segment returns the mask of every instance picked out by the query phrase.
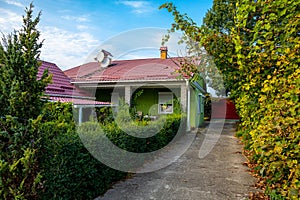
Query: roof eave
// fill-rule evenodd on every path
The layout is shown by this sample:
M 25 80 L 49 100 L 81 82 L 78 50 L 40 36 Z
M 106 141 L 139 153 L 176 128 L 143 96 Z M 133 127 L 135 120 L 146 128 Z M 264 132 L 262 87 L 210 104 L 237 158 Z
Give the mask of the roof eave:
M 185 77 L 184 79 L 157 79 L 141 80 L 128 80 L 106 81 L 73 81 L 70 83 L 75 84 L 102 84 L 110 84 L 127 83 L 137 83 L 152 82 L 150 83 L 157 82 L 181 82 L 186 81 Z

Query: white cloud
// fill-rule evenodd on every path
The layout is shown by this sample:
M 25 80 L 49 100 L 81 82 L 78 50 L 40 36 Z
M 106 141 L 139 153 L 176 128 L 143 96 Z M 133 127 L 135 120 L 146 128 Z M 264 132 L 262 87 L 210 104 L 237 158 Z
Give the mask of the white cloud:
M 87 30 L 90 28 L 88 26 L 82 25 L 76 25 L 76 29 L 79 30 L 84 31 L 82 30 Z
M 78 16 L 64 15 L 66 16 L 62 16 L 61 18 L 66 20 L 78 22 L 86 22 L 90 21 L 87 16 Z
M 121 3 L 128 6 L 138 9 L 146 6 L 147 3 L 148 5 L 148 2 L 142 1 L 122 1 L 119 3 Z
M 124 5 L 132 8 L 132 12 L 136 14 L 142 14 L 149 13 L 155 10 L 155 9 L 151 4 L 149 1 L 134 1 L 123 0 L 115 2 L 118 4 L 122 4 Z
M 69 68 L 77 66 L 84 63 L 89 54 L 100 42 L 90 34 L 85 32 L 74 33 L 61 29 L 54 27 L 42 27 L 41 30 L 41 38 L 45 40 L 42 49 L 41 59 L 51 62 L 56 63 L 61 69 L 65 70 Z
M 21 16 L 14 12 L 4 9 L 0 8 L 0 31 L 5 35 L 14 31 L 15 30 L 19 29 L 21 26 L 22 20 L 22 16 Z
M 75 33 L 54 27 L 48 27 L 39 26 L 38 28 L 41 33 L 40 39 L 45 39 L 43 46 L 41 50 L 41 59 L 46 61 L 53 62 L 63 69 L 74 67 L 83 63 L 86 59 L 91 51 L 98 45 L 99 45 L 99 41 L 95 37 L 88 33 L 84 32 L 88 27 L 78 25 L 77 28 L 78 32 Z M 4 9 L 0 8 L 0 34 L 2 33 L 6 35 L 12 32 L 21 28 L 22 22 L 22 16 L 14 12 Z
M 113 55 L 113 60 L 128 59 L 153 58 L 159 58 L 160 56 L 161 38 L 162 40 L 163 35 L 167 33 L 167 29 L 157 28 L 145 28 L 135 29 L 123 32 L 108 39 L 104 41 L 102 41 L 100 45 L 95 48 L 93 52 L 89 56 L 85 62 L 93 61 L 97 54 L 102 48 L 109 52 Z M 173 57 L 182 56 L 186 55 L 186 48 L 185 44 L 178 44 L 178 40 L 182 35 L 178 33 L 170 33 L 170 40 L 165 44 L 168 48 L 168 52 L 169 56 Z
M 19 7 L 25 8 L 25 5 L 18 1 L 10 0 L 1 0 L 4 2 L 10 5 L 13 5 Z

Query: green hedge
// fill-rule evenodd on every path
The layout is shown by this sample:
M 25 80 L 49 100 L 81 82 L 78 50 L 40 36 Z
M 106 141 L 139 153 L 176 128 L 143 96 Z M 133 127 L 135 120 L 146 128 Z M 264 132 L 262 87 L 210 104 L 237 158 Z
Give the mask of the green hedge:
M 68 124 L 60 125 L 60 129 L 57 136 L 51 139 L 45 139 L 44 151 L 41 160 L 41 165 L 44 184 L 44 188 L 40 194 L 41 199 L 92 199 L 103 193 L 108 189 L 112 182 L 119 180 L 125 176 L 125 173 L 117 171 L 106 166 L 101 163 L 93 157 L 90 154 L 83 145 L 77 133 L 70 131 L 69 133 L 64 131 L 64 126 L 65 127 L 70 126 Z M 52 123 L 47 126 L 49 131 L 53 131 L 51 127 L 56 125 Z M 47 128 L 43 129 L 47 131 Z
M 236 28 L 233 35 L 236 47 L 237 59 L 240 74 L 246 77 L 237 83 L 238 89 L 232 92 L 236 97 L 235 102 L 241 119 L 240 130 L 239 134 L 243 136 L 251 164 L 265 186 L 267 195 L 274 199 L 300 199 L 300 102 L 300 75 L 299 62 L 300 58 L 299 51 L 300 46 L 299 31 L 300 20 L 299 19 L 299 1 L 265 1 L 259 0 L 254 2 L 250 1 L 240 1 L 236 14 Z M 247 32 L 248 42 L 245 38 L 245 35 L 239 34 L 244 31 Z
M 76 128 L 72 116 L 72 106 L 69 104 L 55 103 L 51 103 L 44 109 L 43 118 L 39 124 L 39 132 L 42 136 L 42 140 L 39 153 L 39 161 L 42 172 L 42 180 L 43 186 L 39 193 L 39 199 L 91 199 L 96 197 L 105 192 L 113 182 L 117 181 L 125 177 L 126 173 L 112 169 L 104 165 L 94 158 L 86 149 L 83 145 L 76 131 Z
M 112 142 L 119 147 L 125 150 L 132 152 L 140 153 L 151 152 L 160 149 L 165 146 L 174 138 L 177 133 L 182 134 L 185 126 L 180 127 L 181 119 L 181 114 L 172 114 L 174 115 L 162 116 L 158 121 L 152 122 L 146 122 L 149 124 L 144 125 L 140 125 L 136 124 L 121 122 L 127 125 L 122 125 L 122 130 L 116 122 L 113 122 L 102 127 L 105 133 L 105 134 L 110 140 Z M 141 134 L 144 132 L 150 133 L 148 132 L 158 133 L 153 136 L 148 138 L 140 138 L 129 135 L 127 132 L 134 132 L 137 134 Z M 158 131 L 157 127 L 162 127 L 162 129 Z M 163 125 L 160 124 L 163 123 Z
M 79 128 L 78 131 L 83 142 L 92 155 L 101 160 L 104 159 L 104 162 L 110 166 L 114 166 L 118 169 L 133 172 L 139 169 L 156 157 L 158 152 L 153 152 L 167 146 L 169 142 L 178 140 L 183 133 L 184 135 L 186 128 L 185 123 L 185 118 L 178 114 L 166 115 L 161 116 L 158 120 L 155 121 L 132 119 L 128 109 L 119 107 L 116 119 L 112 122 L 103 124 L 93 121 L 83 123 Z M 137 156 L 127 152 L 141 153 L 141 156 Z M 137 135 L 145 137 L 146 133 L 148 138 L 139 138 Z M 110 143 L 112 143 L 120 148 L 118 149 Z M 154 154 L 142 154 L 151 152 Z M 154 136 L 149 136 L 150 134 Z M 121 149 L 126 151 L 119 150 Z
M 41 181 L 42 185 L 39 194 L 39 199 L 90 199 L 104 193 L 110 187 L 112 183 L 126 177 L 127 173 L 118 171 L 110 168 L 95 159 L 87 150 L 82 143 L 78 134 L 76 128 L 72 115 L 72 108 L 70 104 L 54 103 L 49 103 L 45 108 L 39 120 L 34 124 L 42 138 L 39 144 L 38 152 L 38 159 L 42 177 Z M 127 128 L 131 130 L 138 131 L 143 127 L 148 126 L 147 131 L 155 131 L 158 124 L 162 124 L 162 130 L 152 137 L 144 139 L 133 137 L 123 132 L 114 121 L 105 123 L 101 126 L 104 131 L 106 136 L 114 143 L 126 150 L 134 152 L 150 152 L 162 148 L 173 139 L 179 129 L 181 117 L 180 115 L 170 115 L 161 118 L 160 120 L 153 122 L 145 121 L 135 125 L 131 124 L 127 124 Z M 95 127 L 100 127 L 98 122 L 85 122 L 79 127 L 79 131 L 88 132 Z M 125 120 L 124 115 L 122 118 L 122 109 L 119 109 L 117 120 Z M 96 134 L 100 133 L 95 130 Z
M 128 174 L 111 168 L 103 164 L 92 156 L 83 144 L 79 134 L 78 135 L 72 113 L 72 104 L 58 103 L 47 103 L 39 117 L 32 121 L 25 127 L 10 116 L 1 120 L 1 154 L 0 165 L 1 183 L 0 198 L 4 199 L 92 199 L 102 194 L 115 182 L 125 178 Z M 79 128 L 79 133 L 84 132 L 92 133 L 95 135 L 106 136 L 114 143 L 125 150 L 135 152 L 150 152 L 162 148 L 171 141 L 176 134 L 180 126 L 181 115 L 168 115 L 155 122 L 145 121 L 134 123 L 136 122 L 126 124 L 127 130 L 137 131 L 141 128 L 148 126 L 147 131 L 157 131 L 157 125 L 160 124 L 162 128 L 157 134 L 152 137 L 145 139 L 136 138 L 129 135 L 120 129 L 116 122 L 110 120 L 101 125 L 97 122 L 85 122 Z M 122 116 L 122 109 L 120 109 L 117 120 L 128 120 Z M 99 128 L 105 132 L 99 131 Z

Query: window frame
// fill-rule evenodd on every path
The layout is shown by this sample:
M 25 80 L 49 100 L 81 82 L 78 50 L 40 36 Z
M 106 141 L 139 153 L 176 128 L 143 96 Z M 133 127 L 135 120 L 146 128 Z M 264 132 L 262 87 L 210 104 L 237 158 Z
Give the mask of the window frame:
M 174 94 L 171 92 L 158 92 L 158 114 L 172 114 L 174 111 Z M 171 99 L 170 98 L 171 102 L 172 103 L 168 103 L 169 100 L 168 99 L 166 103 L 163 103 L 161 100 L 161 99 L 160 95 L 170 95 Z M 165 108 L 165 111 L 164 109 L 163 111 L 161 106 L 164 104 L 168 104 L 166 106 L 172 105 L 171 106 L 171 108 Z M 171 109 L 169 112 L 168 109 Z

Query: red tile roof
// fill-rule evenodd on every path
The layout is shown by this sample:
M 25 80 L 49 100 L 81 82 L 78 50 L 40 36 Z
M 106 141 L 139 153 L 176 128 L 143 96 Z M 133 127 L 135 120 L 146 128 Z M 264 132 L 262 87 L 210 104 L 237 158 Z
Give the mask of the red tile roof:
M 152 58 L 150 59 L 121 60 L 113 61 L 111 65 L 106 68 L 101 68 L 98 62 L 92 62 L 85 64 L 79 66 L 65 71 L 64 72 L 68 77 L 72 78 L 74 82 L 79 82 L 100 81 L 107 82 L 126 81 L 135 80 L 139 81 L 148 80 L 176 80 L 179 74 L 176 74 L 175 71 L 178 67 L 178 61 L 175 59 L 167 58 L 169 59 Z
M 49 99 L 56 101 L 68 102 L 72 102 L 75 104 L 81 104 L 81 105 L 85 103 L 88 105 L 95 105 L 103 104 L 105 105 L 110 103 L 106 102 L 98 102 L 93 100 L 94 98 L 92 95 L 83 90 L 81 90 L 75 86 L 71 83 L 71 79 L 66 75 L 64 73 L 56 64 L 44 61 L 42 61 L 42 65 L 39 68 L 38 74 L 37 75 L 38 79 L 41 78 L 42 74 L 43 74 L 44 70 L 48 69 L 50 75 L 51 73 L 52 75 L 52 83 L 49 84 L 46 88 L 45 94 L 49 97 Z

